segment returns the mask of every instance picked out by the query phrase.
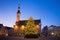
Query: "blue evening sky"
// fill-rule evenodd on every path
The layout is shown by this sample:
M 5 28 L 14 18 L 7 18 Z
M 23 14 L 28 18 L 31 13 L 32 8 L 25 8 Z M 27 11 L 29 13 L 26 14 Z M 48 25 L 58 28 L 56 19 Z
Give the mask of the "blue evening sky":
M 60 26 L 60 0 L 0 0 L 0 23 L 4 24 L 6 26 L 13 27 L 14 23 L 15 25 L 17 11 L 18 9 L 18 4 L 20 4 L 20 8 L 21 12 L 20 20 L 28 20 L 31 15 L 33 18 L 34 19 L 41 19 L 41 21 L 42 27 L 46 25 L 50 26 L 51 25 L 55 25 Z

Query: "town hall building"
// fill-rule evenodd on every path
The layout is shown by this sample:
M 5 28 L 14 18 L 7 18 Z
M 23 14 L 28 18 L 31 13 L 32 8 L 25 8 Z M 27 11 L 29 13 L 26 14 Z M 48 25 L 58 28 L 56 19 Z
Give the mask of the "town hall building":
M 22 31 L 26 25 L 26 24 L 28 20 L 20 20 L 20 14 L 21 16 L 20 7 L 19 5 L 18 8 L 16 20 L 14 27 L 14 32 L 19 33 L 16 35 L 20 35 L 21 34 L 22 36 L 23 31 Z M 39 29 L 38 30 L 39 34 L 41 31 L 41 19 L 36 19 L 35 21 L 34 19 L 35 27 L 36 25 Z

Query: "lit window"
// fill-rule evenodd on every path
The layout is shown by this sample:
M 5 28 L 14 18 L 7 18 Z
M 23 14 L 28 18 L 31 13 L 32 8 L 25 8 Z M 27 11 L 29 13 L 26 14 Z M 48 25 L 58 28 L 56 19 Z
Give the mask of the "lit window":
M 54 32 L 52 32 L 51 35 L 54 35 Z
M 5 35 L 8 36 L 8 34 Z

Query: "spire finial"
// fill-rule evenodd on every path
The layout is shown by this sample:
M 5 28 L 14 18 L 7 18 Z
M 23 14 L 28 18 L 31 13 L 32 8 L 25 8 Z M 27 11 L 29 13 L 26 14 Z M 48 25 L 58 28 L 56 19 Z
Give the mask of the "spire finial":
M 20 10 L 20 4 L 18 4 L 18 10 Z

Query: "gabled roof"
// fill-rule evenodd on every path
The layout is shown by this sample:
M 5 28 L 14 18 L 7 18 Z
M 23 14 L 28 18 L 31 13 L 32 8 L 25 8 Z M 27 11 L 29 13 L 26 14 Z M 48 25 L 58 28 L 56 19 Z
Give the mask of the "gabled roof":
M 28 20 L 21 20 L 18 22 L 16 22 L 16 24 L 21 26 L 22 25 L 26 25 L 26 24 Z M 41 24 L 41 20 L 34 20 L 34 21 L 37 26 L 40 22 Z

